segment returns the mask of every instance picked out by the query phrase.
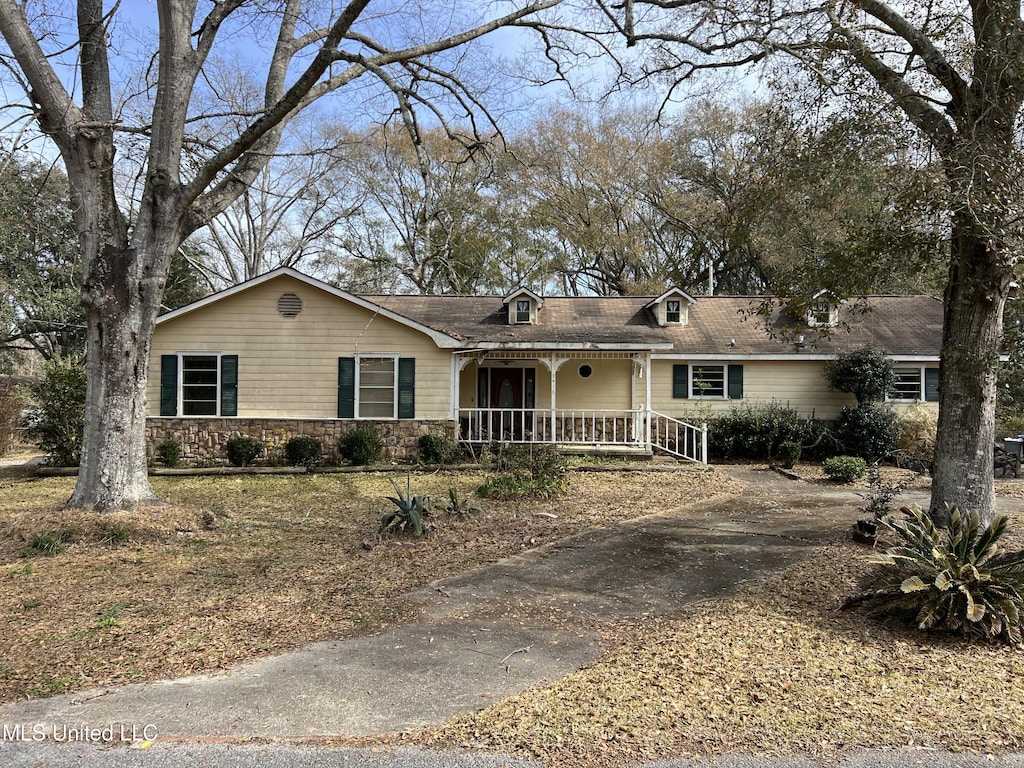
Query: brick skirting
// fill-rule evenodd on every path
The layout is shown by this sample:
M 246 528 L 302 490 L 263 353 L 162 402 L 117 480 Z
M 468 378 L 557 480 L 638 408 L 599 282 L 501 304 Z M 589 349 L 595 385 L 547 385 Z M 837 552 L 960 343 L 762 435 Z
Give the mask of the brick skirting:
M 252 437 L 266 446 L 262 460 L 283 461 L 284 447 L 289 438 L 299 435 L 311 435 L 320 439 L 325 463 L 338 462 L 337 443 L 339 436 L 348 430 L 373 426 L 378 430 L 384 445 L 384 457 L 403 460 L 417 458 L 419 437 L 432 432 L 441 433 L 451 437 L 454 432 L 454 422 L 446 420 L 391 420 L 387 421 L 221 418 L 162 418 L 152 417 L 147 420 L 147 455 L 150 460 L 155 459 L 157 446 L 169 438 L 181 442 L 181 460 L 186 464 L 198 463 L 205 464 L 227 462 L 226 442 L 233 437 Z

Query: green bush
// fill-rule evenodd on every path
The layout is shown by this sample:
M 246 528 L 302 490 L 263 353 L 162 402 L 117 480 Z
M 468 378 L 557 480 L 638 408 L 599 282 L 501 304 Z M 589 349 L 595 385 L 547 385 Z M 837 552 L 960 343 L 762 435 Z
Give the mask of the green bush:
M 712 420 L 708 432 L 709 453 L 714 458 L 721 460 L 735 459 L 770 460 L 782 456 L 783 443 L 795 443 L 801 445 L 804 456 L 817 456 L 829 450 L 827 431 L 822 423 L 813 418 L 804 417 L 792 407 L 776 402 L 754 404 L 746 403 Z
M 861 457 L 872 463 L 884 460 L 893 454 L 896 448 L 898 434 L 895 411 L 890 407 L 874 404 L 867 404 L 854 407 L 844 407 L 833 429 L 834 436 L 843 454 Z
M 419 459 L 422 463 L 431 464 L 449 464 L 458 462 L 462 457 L 462 450 L 456 441 L 441 433 L 428 433 L 418 438 Z
M 178 468 L 181 464 L 181 453 L 182 447 L 180 441 L 172 439 L 166 439 L 157 446 L 157 454 L 165 467 L 172 468 Z
M 868 491 L 857 494 L 868 503 L 860 510 L 876 521 L 881 521 L 892 512 L 893 503 L 917 477 L 911 476 L 889 483 L 884 480 L 878 464 L 872 464 L 867 470 Z
M 43 379 L 31 387 L 32 398 L 39 405 L 29 416 L 27 435 L 47 454 L 48 463 L 58 466 L 77 466 L 80 461 L 85 419 L 86 373 L 83 365 L 69 360 L 56 360 L 46 363 Z
M 780 446 L 779 455 L 783 468 L 788 469 L 792 469 L 799 460 L 802 452 L 802 445 L 796 441 L 784 441 Z
M 896 378 L 894 363 L 880 350 L 872 347 L 864 347 L 839 356 L 836 360 L 828 362 L 824 369 L 824 375 L 833 389 L 853 394 L 860 405 L 885 399 L 895 384 Z
M 321 458 L 322 448 L 320 441 L 316 437 L 309 435 L 301 435 L 290 438 L 285 445 L 285 455 L 287 463 L 292 466 L 301 466 L 309 468 L 316 467 Z
M 568 462 L 552 445 L 513 445 L 497 447 L 491 450 L 491 467 L 494 472 L 478 489 L 479 496 L 502 499 L 531 497 L 536 498 L 550 498 L 564 493 L 568 488 Z
M 340 436 L 337 446 L 339 455 L 351 464 L 359 466 L 373 464 L 380 460 L 383 450 L 383 442 L 377 430 L 373 427 L 368 426 L 347 431 Z
M 235 437 L 229 439 L 226 444 L 226 451 L 229 462 L 234 466 L 242 467 L 251 465 L 263 450 L 265 445 L 251 437 Z
M 895 535 L 896 541 L 886 552 L 869 558 L 876 566 L 862 584 L 862 592 L 846 601 L 843 608 L 864 604 L 875 615 L 893 616 L 912 623 L 922 630 L 944 631 L 1015 644 L 1021 642 L 1021 617 L 1024 611 L 1024 551 L 999 554 L 998 541 L 1006 532 L 1007 518 L 1000 516 L 982 530 L 977 512 L 964 513 L 950 507 L 948 529 L 939 530 L 926 512 L 914 510 L 912 519 L 886 518 L 886 527 Z
M 824 461 L 823 468 L 824 472 L 829 478 L 838 482 L 848 483 L 863 477 L 867 470 L 867 463 L 863 458 L 851 456 L 835 456 Z

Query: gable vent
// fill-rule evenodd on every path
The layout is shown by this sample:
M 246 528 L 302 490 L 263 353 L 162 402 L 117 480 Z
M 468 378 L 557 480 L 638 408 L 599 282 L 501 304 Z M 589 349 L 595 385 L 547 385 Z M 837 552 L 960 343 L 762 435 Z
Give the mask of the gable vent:
M 278 301 L 278 311 L 282 317 L 289 318 L 294 318 L 302 311 L 302 301 L 297 295 L 290 293 L 286 293 L 281 296 Z

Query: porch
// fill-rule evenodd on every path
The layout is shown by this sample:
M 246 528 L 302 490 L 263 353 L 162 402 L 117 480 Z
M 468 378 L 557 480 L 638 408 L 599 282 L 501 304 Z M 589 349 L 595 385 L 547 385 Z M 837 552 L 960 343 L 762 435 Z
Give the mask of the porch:
M 453 401 L 457 440 L 473 443 L 498 442 L 553 444 L 567 449 L 650 453 L 658 451 L 692 461 L 707 463 L 707 429 L 651 410 L 651 348 L 601 349 L 588 346 L 581 348 L 546 350 L 506 349 L 477 350 L 453 356 Z

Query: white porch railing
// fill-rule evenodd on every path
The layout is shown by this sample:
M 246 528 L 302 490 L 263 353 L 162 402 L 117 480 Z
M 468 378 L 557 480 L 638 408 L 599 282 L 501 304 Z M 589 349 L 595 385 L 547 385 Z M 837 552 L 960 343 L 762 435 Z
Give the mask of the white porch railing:
M 671 417 L 641 409 L 625 410 L 470 408 L 460 408 L 458 412 L 458 439 L 470 442 L 548 443 L 565 445 L 628 446 L 640 448 L 654 448 L 691 461 L 706 463 L 707 451 L 707 428 L 694 426 Z
M 707 464 L 707 424 L 699 427 L 663 414 L 650 412 L 650 442 L 651 446 L 685 459 Z

